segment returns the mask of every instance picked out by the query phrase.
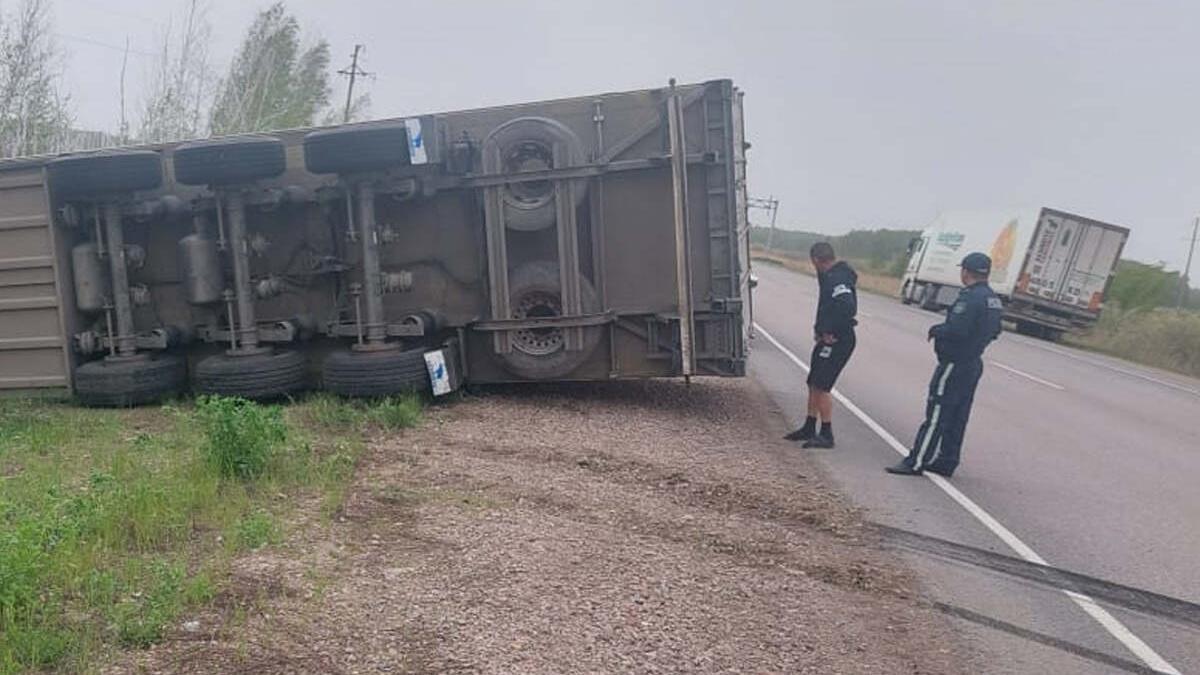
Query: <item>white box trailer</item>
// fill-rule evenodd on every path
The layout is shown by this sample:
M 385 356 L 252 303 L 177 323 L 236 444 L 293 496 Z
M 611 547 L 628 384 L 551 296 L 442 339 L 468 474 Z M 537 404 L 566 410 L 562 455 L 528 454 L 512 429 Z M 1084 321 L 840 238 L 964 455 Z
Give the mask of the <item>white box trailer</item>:
M 901 289 L 901 300 L 937 311 L 952 304 L 961 286 L 959 263 L 971 251 L 985 252 L 994 260 L 990 284 L 1005 303 L 1005 317 L 1015 323 L 1019 331 L 1055 340 L 1062 332 L 1083 330 L 1098 321 L 1106 293 L 1129 234 L 1129 229 L 1051 208 L 1042 208 L 1001 212 L 963 212 L 942 214 L 910 245 L 910 258 Z

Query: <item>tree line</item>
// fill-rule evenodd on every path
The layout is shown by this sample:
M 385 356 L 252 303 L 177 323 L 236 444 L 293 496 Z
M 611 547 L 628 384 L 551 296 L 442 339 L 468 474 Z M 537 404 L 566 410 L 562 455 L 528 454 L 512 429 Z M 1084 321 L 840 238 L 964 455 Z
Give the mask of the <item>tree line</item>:
M 846 234 L 831 236 L 812 232 L 777 229 L 772 236 L 769 228 L 755 226 L 751 231 L 751 244 L 765 248 L 769 240 L 772 250 L 797 256 L 806 256 L 811 245 L 819 241 L 829 241 L 840 256 L 855 261 L 870 271 L 901 277 L 907 267 L 909 242 L 922 234 L 917 230 L 891 229 L 853 230 Z M 1167 270 L 1163 263 L 1151 264 L 1123 259 L 1119 263 L 1107 295 L 1109 300 L 1125 310 L 1141 310 L 1176 307 L 1179 302 L 1180 272 Z M 1200 310 L 1200 289 L 1190 288 L 1184 292 L 1182 307 Z
M 121 119 L 117 134 L 83 134 L 73 129 L 70 97 L 56 68 L 63 55 L 54 38 L 50 0 L 21 0 L 11 12 L 0 12 L 0 157 L 16 157 L 83 149 L 115 144 L 156 143 L 219 135 L 309 126 L 341 120 L 341 111 L 332 109 L 330 44 L 323 40 L 304 42 L 299 21 L 280 1 L 260 11 L 251 23 L 230 63 L 223 70 L 215 66 L 210 54 L 211 30 L 203 0 L 183 0 L 183 21 L 162 33 L 144 99 L 131 103 L 126 100 L 126 66 L 122 67 L 119 90 Z M 363 118 L 370 103 L 366 95 L 351 102 L 351 119 Z

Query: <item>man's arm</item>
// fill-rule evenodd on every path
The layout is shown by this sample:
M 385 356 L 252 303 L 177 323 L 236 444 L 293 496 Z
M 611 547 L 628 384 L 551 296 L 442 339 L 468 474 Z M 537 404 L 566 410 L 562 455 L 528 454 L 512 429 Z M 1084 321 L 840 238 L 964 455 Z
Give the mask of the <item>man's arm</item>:
M 931 328 L 929 334 L 930 339 L 954 341 L 966 339 L 970 334 L 972 328 L 977 322 L 980 309 L 978 301 L 968 295 L 962 295 L 956 302 L 949 311 L 946 321 Z

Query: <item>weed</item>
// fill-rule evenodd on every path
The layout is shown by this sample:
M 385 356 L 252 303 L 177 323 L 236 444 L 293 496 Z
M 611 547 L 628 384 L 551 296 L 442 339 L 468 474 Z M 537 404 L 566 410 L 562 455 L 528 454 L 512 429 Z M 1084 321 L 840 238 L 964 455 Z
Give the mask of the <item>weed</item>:
M 362 410 L 352 402 L 328 393 L 320 393 L 310 397 L 305 402 L 306 418 L 315 425 L 325 429 L 341 431 L 352 429 L 362 422 Z
M 388 430 L 395 430 L 414 427 L 420 420 L 422 412 L 422 402 L 417 396 L 404 396 L 402 397 L 390 397 L 373 402 L 367 409 L 367 416 L 369 420 Z
M 264 512 L 257 512 L 245 516 L 236 523 L 232 540 L 239 549 L 248 550 L 256 550 L 279 540 L 279 527 L 272 516 Z
M 272 454 L 286 439 L 287 428 L 283 420 L 281 408 L 274 406 L 263 406 L 245 399 L 215 396 L 204 396 L 197 400 L 197 410 L 205 432 L 207 457 L 223 478 L 255 479 L 263 474 L 272 458 Z

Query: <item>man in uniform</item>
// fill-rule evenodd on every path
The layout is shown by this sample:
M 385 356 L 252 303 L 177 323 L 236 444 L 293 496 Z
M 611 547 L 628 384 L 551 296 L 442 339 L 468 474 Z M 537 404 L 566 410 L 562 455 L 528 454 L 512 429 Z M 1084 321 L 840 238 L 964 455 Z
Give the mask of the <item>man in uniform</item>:
M 950 478 L 959 463 L 961 448 L 976 388 L 983 371 L 982 353 L 1001 333 L 1002 303 L 987 283 L 991 268 L 991 259 L 983 253 L 975 252 L 967 255 L 961 263 L 961 277 L 964 287 L 948 313 L 946 321 L 931 328 L 928 336 L 934 343 L 938 364 L 930 381 L 925 419 L 918 432 L 913 448 L 903 461 L 886 469 L 890 473 L 901 475 L 918 475 L 927 470 Z
M 810 361 L 811 367 L 807 381 L 808 387 L 807 417 L 803 426 L 785 436 L 787 440 L 804 441 L 803 448 L 833 448 L 834 444 L 831 415 L 833 403 L 831 392 L 838 377 L 854 350 L 856 343 L 855 331 L 857 306 L 856 289 L 857 274 L 846 262 L 837 260 L 834 250 L 828 242 L 818 242 L 810 248 L 810 258 L 818 277 L 819 291 L 818 305 L 814 330 L 815 344 Z M 818 416 L 822 425 L 817 429 Z

